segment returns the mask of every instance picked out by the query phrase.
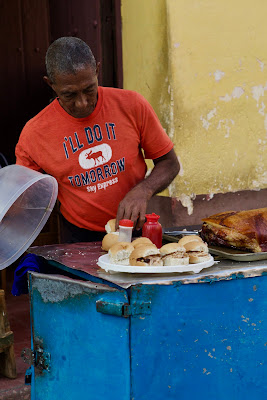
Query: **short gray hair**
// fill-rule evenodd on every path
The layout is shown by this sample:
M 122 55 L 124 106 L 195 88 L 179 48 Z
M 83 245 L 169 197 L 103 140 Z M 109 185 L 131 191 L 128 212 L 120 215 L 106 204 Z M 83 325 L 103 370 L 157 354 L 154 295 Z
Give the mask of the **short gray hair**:
M 95 58 L 89 46 L 82 40 L 76 37 L 61 37 L 53 42 L 49 47 L 46 54 L 45 60 L 47 75 L 50 80 L 54 82 L 56 74 L 61 73 L 70 73 L 75 74 L 79 70 L 85 67 L 90 66 L 96 71 L 96 63 Z

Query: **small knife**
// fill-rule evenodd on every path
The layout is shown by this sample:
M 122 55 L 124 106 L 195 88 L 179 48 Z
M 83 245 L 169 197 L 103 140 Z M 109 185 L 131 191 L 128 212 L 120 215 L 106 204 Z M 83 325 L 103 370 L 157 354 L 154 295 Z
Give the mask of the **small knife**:
M 174 230 L 176 231 L 164 231 L 163 233 L 167 235 L 173 236 L 180 235 L 198 235 L 199 233 L 199 231 L 198 230 L 192 231 Z

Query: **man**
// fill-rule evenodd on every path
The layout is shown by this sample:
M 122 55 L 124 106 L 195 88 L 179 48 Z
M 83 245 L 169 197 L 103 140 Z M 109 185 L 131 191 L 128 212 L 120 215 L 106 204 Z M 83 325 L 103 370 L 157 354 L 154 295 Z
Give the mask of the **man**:
M 166 188 L 178 173 L 179 165 L 171 141 L 165 132 L 151 106 L 142 96 L 132 91 L 98 86 L 99 67 L 89 47 L 80 39 L 72 37 L 64 37 L 58 39 L 49 46 L 46 56 L 46 65 L 47 75 L 44 79 L 57 95 L 56 99 L 26 124 L 20 136 L 16 149 L 16 163 L 56 177 L 59 187 L 58 197 L 63 218 L 64 231 L 69 233 L 63 237 L 63 241 L 84 241 L 101 240 L 105 231 L 104 227 L 108 220 L 116 217 L 116 226 L 121 218 L 134 220 L 136 230 L 141 228 L 145 220 L 145 215 L 148 202 L 152 196 Z M 142 150 L 147 158 L 153 159 L 154 167 L 150 175 L 146 177 L 146 166 Z

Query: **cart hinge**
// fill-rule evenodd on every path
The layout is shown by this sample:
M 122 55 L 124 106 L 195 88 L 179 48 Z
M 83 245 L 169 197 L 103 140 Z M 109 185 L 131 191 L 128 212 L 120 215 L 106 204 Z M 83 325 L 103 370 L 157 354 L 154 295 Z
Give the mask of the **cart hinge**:
M 44 370 L 50 371 L 50 364 L 51 358 L 50 353 L 44 351 L 42 347 L 40 345 L 36 345 L 34 351 L 28 348 L 23 349 L 21 356 L 22 357 L 24 362 L 37 368 L 40 372 Z
M 128 318 L 127 317 L 135 315 L 147 314 L 151 314 L 151 302 L 134 302 L 131 304 L 125 303 L 119 302 L 121 303 L 112 303 L 100 300 L 99 300 L 97 301 L 96 302 L 96 310 L 101 313 L 106 314 L 124 317 Z

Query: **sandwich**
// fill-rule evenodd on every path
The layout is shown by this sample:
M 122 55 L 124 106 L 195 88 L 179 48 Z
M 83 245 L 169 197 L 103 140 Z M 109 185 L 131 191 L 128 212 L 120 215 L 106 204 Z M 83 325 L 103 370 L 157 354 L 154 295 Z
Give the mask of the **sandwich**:
M 145 237 L 140 237 L 136 239 L 131 242 L 131 243 L 134 247 L 135 248 L 141 245 L 142 245 L 146 244 L 151 245 L 153 244 L 151 240 L 149 238 Z
M 177 243 L 168 243 L 161 247 L 160 250 L 161 257 L 163 261 L 163 265 L 166 266 L 185 265 L 189 264 L 189 257 L 187 253 L 186 255 L 186 251 L 185 247 L 181 246 Z
M 110 263 L 112 264 L 125 265 L 129 265 L 129 258 L 134 249 L 134 247 L 128 242 L 118 242 L 111 246 L 108 252 L 109 256 Z
M 203 242 L 202 238 L 198 235 L 185 235 L 187 236 L 183 236 L 178 242 L 178 243 L 180 246 L 184 246 L 185 244 L 190 242 L 193 241 L 198 241 Z
M 116 224 L 116 219 L 111 219 L 106 223 L 105 228 L 105 229 L 107 233 L 116 232 L 115 226 Z
M 239 249 L 244 251 L 255 252 L 267 252 L 267 208 L 261 208 L 259 209 L 255 209 L 237 212 L 235 211 L 231 211 L 215 214 L 202 220 L 203 222 L 201 234 L 202 238 L 210 245 L 215 245 Z
M 161 258 L 160 252 L 155 245 L 149 245 L 145 244 L 147 245 L 139 246 L 140 247 L 134 249 L 130 256 L 130 265 L 133 266 L 162 266 L 163 262 Z
M 102 247 L 101 245 L 102 250 L 107 251 L 111 248 L 112 245 L 118 242 L 119 238 L 119 232 L 113 232 L 111 233 L 107 233 L 104 237 L 102 241 Z
M 206 243 L 198 241 L 193 241 L 186 243 L 184 246 L 186 250 L 186 252 L 189 257 L 189 263 L 192 264 L 200 263 L 211 260 L 211 256 L 209 253 L 208 247 Z

